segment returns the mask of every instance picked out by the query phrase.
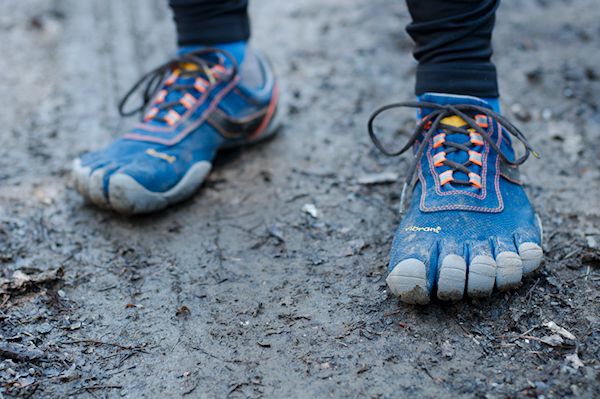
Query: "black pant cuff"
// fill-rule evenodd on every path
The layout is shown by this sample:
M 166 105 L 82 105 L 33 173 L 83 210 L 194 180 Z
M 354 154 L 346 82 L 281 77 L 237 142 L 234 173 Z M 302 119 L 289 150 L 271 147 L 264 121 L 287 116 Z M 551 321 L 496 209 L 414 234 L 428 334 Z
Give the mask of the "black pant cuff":
M 250 24 L 247 15 L 225 15 L 223 16 L 214 18 L 207 20 L 197 21 L 193 19 L 177 19 L 177 41 L 179 46 L 192 45 L 212 45 L 240 41 L 249 39 L 250 35 Z
M 415 91 L 416 95 L 421 95 L 427 92 L 446 93 L 451 94 L 468 95 L 486 98 L 493 98 L 499 96 L 496 67 L 492 64 L 467 64 L 453 63 L 451 64 L 431 64 L 419 65 L 417 69 Z

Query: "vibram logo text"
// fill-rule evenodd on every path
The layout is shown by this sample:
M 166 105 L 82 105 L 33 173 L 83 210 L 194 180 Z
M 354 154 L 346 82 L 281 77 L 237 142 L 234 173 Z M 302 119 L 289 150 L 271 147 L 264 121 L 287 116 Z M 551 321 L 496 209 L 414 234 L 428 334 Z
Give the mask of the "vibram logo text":
M 442 229 L 440 226 L 434 227 L 420 227 L 412 225 L 407 227 L 403 230 L 407 231 L 418 232 L 418 231 L 429 232 L 433 232 L 437 234 L 439 234 Z
M 146 153 L 147 154 L 154 157 L 162 159 L 166 161 L 171 164 L 175 162 L 176 161 L 176 157 L 163 153 L 157 151 L 153 149 L 148 149 L 147 148 Z

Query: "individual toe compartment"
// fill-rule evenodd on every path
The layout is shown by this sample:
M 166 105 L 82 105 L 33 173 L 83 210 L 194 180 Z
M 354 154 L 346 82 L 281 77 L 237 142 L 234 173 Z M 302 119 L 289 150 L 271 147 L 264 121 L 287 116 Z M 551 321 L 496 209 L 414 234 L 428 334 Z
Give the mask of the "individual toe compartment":
M 82 159 L 78 158 L 73 161 L 72 168 L 72 175 L 74 183 L 75 189 L 83 196 L 87 199 L 89 198 L 89 179 L 91 172 L 91 167 L 82 165 Z
M 523 268 L 523 275 L 527 275 L 531 273 L 537 269 L 540 265 L 542 261 L 543 257 L 543 251 L 541 247 L 537 244 L 533 242 L 526 242 L 519 244 L 518 249 L 519 256 L 521 257 Z
M 523 263 L 518 253 L 513 240 L 512 237 L 509 239 L 505 239 L 501 237 L 497 237 L 491 241 L 494 243 L 494 249 L 496 265 L 496 288 L 501 291 L 507 290 L 513 288 L 518 287 L 521 283 L 523 272 Z
M 192 165 L 178 182 L 172 187 L 163 191 L 154 191 L 141 182 L 138 178 L 152 187 L 153 181 L 158 180 L 164 175 L 158 168 L 153 169 L 140 162 L 127 165 L 111 176 L 108 190 L 110 202 L 113 209 L 120 213 L 127 214 L 137 214 L 154 212 L 165 208 L 169 205 L 180 202 L 190 197 L 201 185 L 211 169 L 212 165 L 207 161 L 201 161 Z
M 543 229 L 539 215 L 535 214 L 531 224 L 522 226 L 514 235 L 514 244 L 517 249 L 523 264 L 523 276 L 530 274 L 538 269 L 543 259 L 543 251 L 541 245 L 543 234 Z
M 113 209 L 118 212 L 126 215 L 146 213 L 157 211 L 166 208 L 169 204 L 167 198 L 164 194 L 151 192 L 129 175 L 122 173 L 117 173 L 110 178 L 109 188 L 110 202 Z
M 414 304 L 419 304 L 423 305 L 429 303 L 430 298 L 427 279 L 426 266 L 423 261 L 413 258 L 408 258 L 398 263 L 385 279 L 392 294 L 399 297 L 404 302 Z
M 105 170 L 110 167 L 111 163 L 110 161 L 102 158 L 102 152 L 85 153 L 81 158 L 75 159 L 72 166 L 72 171 L 76 190 L 88 200 L 102 207 L 106 207 L 107 203 L 102 191 L 102 181 L 105 174 Z
M 108 181 L 113 173 L 119 169 L 119 165 L 112 163 L 104 166 L 93 171 L 90 176 L 88 189 L 89 191 L 89 197 L 93 203 L 102 208 L 108 209 L 110 206 L 108 199 Z
M 437 281 L 437 297 L 441 300 L 461 300 L 464 294 L 467 275 L 467 267 L 465 257 L 464 245 L 446 241 L 442 241 L 438 261 L 439 263 Z
M 488 241 L 469 243 L 468 248 L 469 255 L 467 281 L 467 295 L 474 298 L 490 296 L 494 288 L 496 277 L 496 263 L 493 257 L 492 249 Z
M 436 272 L 435 267 L 437 260 L 437 244 L 433 243 L 419 242 L 414 243 L 401 240 L 396 240 L 392 247 L 395 254 L 392 258 L 390 265 L 391 270 L 386 280 L 391 293 L 396 296 L 402 301 L 406 303 L 423 305 L 429 303 L 431 289 Z M 431 271 L 430 265 L 435 265 Z

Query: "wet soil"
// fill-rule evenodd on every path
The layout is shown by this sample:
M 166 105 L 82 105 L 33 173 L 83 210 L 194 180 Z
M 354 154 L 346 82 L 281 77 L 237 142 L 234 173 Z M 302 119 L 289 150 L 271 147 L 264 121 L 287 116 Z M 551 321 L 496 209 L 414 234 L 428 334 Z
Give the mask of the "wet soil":
M 62 398 L 67 397 L 374 397 L 549 397 L 599 397 L 600 299 L 600 161 L 600 13 L 594 0 L 506 0 L 498 13 L 495 47 L 505 112 L 523 128 L 542 157 L 523 166 L 527 188 L 543 220 L 546 260 L 542 269 L 513 292 L 497 293 L 487 300 L 470 300 L 419 307 L 403 305 L 387 293 L 384 279 L 392 235 L 398 222 L 398 196 L 408 160 L 381 156 L 368 141 L 365 122 L 373 108 L 395 100 L 411 99 L 415 64 L 410 55 L 411 42 L 402 29 L 410 18 L 401 0 L 257 1 L 252 5 L 254 45 L 268 52 L 281 79 L 287 100 L 282 135 L 262 145 L 223 154 L 206 184 L 193 199 L 160 214 L 127 219 L 88 205 L 73 191 L 68 169 L 74 156 L 110 142 L 133 121 L 119 119 L 115 104 L 136 78 L 174 53 L 174 33 L 170 15 L 163 1 L 121 1 L 32 0 L 0 3 L 0 277 L 0 397 Z M 386 184 L 364 184 L 364 176 L 392 173 Z

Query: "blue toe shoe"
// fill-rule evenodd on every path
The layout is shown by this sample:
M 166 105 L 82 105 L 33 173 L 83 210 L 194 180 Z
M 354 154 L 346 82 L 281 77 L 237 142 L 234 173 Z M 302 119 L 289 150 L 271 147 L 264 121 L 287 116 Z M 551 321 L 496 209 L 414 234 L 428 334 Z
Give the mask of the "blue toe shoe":
M 489 296 L 494 289 L 505 290 L 519 285 L 523 276 L 536 270 L 542 261 L 542 226 L 522 187 L 517 167 L 525 161 L 532 150 L 523 134 L 505 118 L 492 110 L 486 101 L 474 97 L 428 93 L 421 97 L 421 101 L 393 104 L 376 111 L 369 122 L 369 132 L 376 146 L 388 155 L 398 155 L 413 147 L 414 161 L 402 193 L 402 204 L 408 187 L 414 186 L 411 198 L 392 244 L 387 283 L 391 292 L 406 303 L 427 304 L 433 295 L 442 300 L 460 300 L 463 296 L 478 297 Z M 389 109 L 402 106 L 413 107 L 419 110 L 420 121 L 406 146 L 395 152 L 389 152 L 384 148 L 374 131 L 374 121 L 378 115 Z M 510 135 L 525 145 L 525 155 L 519 158 L 515 157 Z
M 277 124 L 278 87 L 269 65 L 259 53 L 252 53 L 244 64 L 252 64 L 252 70 L 246 74 L 244 68 L 240 71 L 229 54 L 219 49 L 201 49 L 181 56 L 159 67 L 142 77 L 124 98 L 119 109 L 123 115 L 142 113 L 142 120 L 119 139 L 103 150 L 85 154 L 74 161 L 73 172 L 76 188 L 82 195 L 101 207 L 109 208 L 124 214 L 136 214 L 157 211 L 188 198 L 198 189 L 211 169 L 213 161 L 219 150 L 251 143 L 264 139 L 276 132 Z M 132 94 L 142 90 L 144 103 L 138 108 L 127 112 L 123 109 Z

